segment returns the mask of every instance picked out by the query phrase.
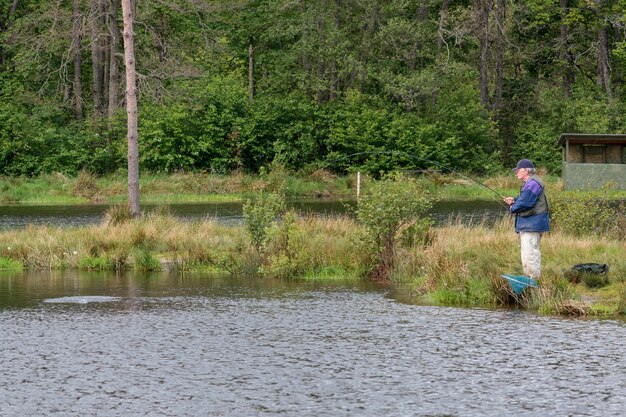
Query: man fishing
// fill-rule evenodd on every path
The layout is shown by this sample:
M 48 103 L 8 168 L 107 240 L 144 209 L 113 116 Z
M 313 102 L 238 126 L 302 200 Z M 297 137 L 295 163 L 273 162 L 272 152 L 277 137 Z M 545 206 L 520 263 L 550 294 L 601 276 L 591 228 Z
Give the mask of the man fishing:
M 549 210 L 543 182 L 537 174 L 533 163 L 528 159 L 521 159 L 513 169 L 517 178 L 523 182 L 520 192 L 519 197 L 504 197 L 504 202 L 510 207 L 510 211 L 515 214 L 515 231 L 520 235 L 521 258 L 523 270 L 525 275 L 535 279 L 541 277 L 541 262 L 540 241 L 543 233 L 550 230 Z

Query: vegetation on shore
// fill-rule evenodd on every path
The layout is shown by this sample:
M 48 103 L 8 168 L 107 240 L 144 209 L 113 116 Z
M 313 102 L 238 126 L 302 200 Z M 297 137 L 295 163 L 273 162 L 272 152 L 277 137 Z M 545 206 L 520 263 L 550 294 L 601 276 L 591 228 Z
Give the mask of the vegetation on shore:
M 452 223 L 437 227 L 429 226 L 423 210 L 433 198 L 414 180 L 413 185 L 398 187 L 399 182 L 391 178 L 380 182 L 368 195 L 371 203 L 360 205 L 356 217 L 323 218 L 301 217 L 284 209 L 280 202 L 281 195 L 269 194 L 246 203 L 245 225 L 227 226 L 210 220 L 191 222 L 179 221 L 165 211 L 148 214 L 139 219 L 131 219 L 123 206 L 112 207 L 101 225 L 65 228 L 38 226 L 0 232 L 0 268 L 107 270 L 228 272 L 237 275 L 259 275 L 290 279 L 331 279 L 335 278 L 378 279 L 404 286 L 416 297 L 439 304 L 488 307 L 515 303 L 539 313 L 613 316 L 626 314 L 626 243 L 624 210 L 617 208 L 600 223 L 596 212 L 576 217 L 578 223 L 597 221 L 583 233 L 575 233 L 568 210 L 559 209 L 554 212 L 554 230 L 541 242 L 544 259 L 541 288 L 515 300 L 500 273 L 519 271 L 519 243 L 509 216 L 493 224 L 472 224 Z M 572 275 L 571 266 L 585 262 L 605 263 L 610 266 L 608 274 L 600 277 Z M 408 210 L 396 209 L 408 206 L 407 196 L 416 194 L 417 205 Z M 590 200 L 580 204 L 593 205 Z
M 278 164 L 274 164 L 267 170 L 263 170 L 258 176 L 237 171 L 227 175 L 187 172 L 171 174 L 145 173 L 140 176 L 140 200 L 145 203 L 162 203 L 220 201 L 244 201 L 259 192 L 280 192 L 291 198 L 355 198 L 357 189 L 357 173 L 339 176 L 326 169 L 292 172 Z M 0 204 L 84 204 L 88 203 L 121 204 L 127 201 L 127 173 L 98 176 L 82 170 L 75 178 L 59 173 L 32 178 L 22 177 L 0 177 Z M 492 189 L 504 195 L 517 195 L 520 183 L 511 175 L 495 175 L 488 177 L 473 177 L 451 173 L 426 172 L 413 174 L 422 187 L 442 200 L 467 199 L 499 199 Z M 626 191 L 606 189 L 601 192 L 585 192 L 584 196 L 608 198 L 626 198 Z M 542 174 L 551 195 L 561 192 L 562 183 L 559 177 Z M 366 192 L 370 185 L 376 182 L 371 176 L 361 174 L 361 192 Z

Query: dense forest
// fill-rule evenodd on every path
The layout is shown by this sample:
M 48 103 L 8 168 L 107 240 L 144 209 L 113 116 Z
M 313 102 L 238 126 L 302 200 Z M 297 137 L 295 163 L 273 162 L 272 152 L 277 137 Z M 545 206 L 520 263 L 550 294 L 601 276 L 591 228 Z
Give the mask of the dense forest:
M 356 167 L 373 172 L 396 168 L 430 168 L 443 165 L 474 173 L 493 173 L 511 165 L 517 158 L 528 157 L 558 174 L 561 154 L 557 142 L 561 132 L 625 133 L 626 0 L 147 0 L 135 1 L 135 47 L 139 105 L 139 152 L 141 169 L 154 172 L 195 171 L 226 173 L 236 170 L 255 172 L 274 161 L 292 169 L 330 168 L 340 172 Z M 55 172 L 74 174 L 83 169 L 100 174 L 126 169 L 126 127 L 122 15 L 119 0 L 0 0 L 0 174 L 29 176 Z

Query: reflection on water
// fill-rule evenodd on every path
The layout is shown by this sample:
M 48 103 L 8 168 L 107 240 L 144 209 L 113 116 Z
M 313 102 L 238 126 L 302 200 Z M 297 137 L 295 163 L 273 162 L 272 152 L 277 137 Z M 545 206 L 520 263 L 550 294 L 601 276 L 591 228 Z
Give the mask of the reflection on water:
M 61 226 L 80 226 L 100 223 L 109 207 L 108 205 L 33 206 L 10 205 L 12 206 L 0 206 L 0 229 L 15 228 L 23 227 L 29 224 Z M 183 220 L 195 220 L 209 218 L 214 218 L 221 222 L 228 224 L 237 224 L 242 222 L 242 202 L 214 202 L 212 203 L 188 203 L 159 206 L 145 204 L 141 207 L 144 212 L 165 209 L 175 216 Z M 458 219 L 465 222 L 498 219 L 508 214 L 498 201 L 480 200 L 469 200 L 471 201 L 437 202 L 431 211 L 435 223 L 441 224 L 451 218 Z M 324 216 L 333 216 L 351 213 L 356 203 L 352 200 L 291 200 L 288 204 L 300 213 Z
M 623 322 L 571 320 L 534 316 L 523 312 L 446 308 L 398 302 L 391 290 L 362 283 L 305 283 L 191 275 L 125 275 L 62 272 L 0 274 L 0 395 L 0 415 L 155 416 L 431 416 L 455 415 L 464 416 L 622 416 L 626 410 L 626 360 L 623 351 L 626 329 Z M 116 297 L 108 303 L 45 303 L 49 299 L 62 297 Z
M 42 301 L 45 303 L 73 303 L 82 304 L 93 303 L 106 302 L 119 301 L 120 299 L 119 297 L 101 296 L 65 296 L 67 297 L 49 298 Z

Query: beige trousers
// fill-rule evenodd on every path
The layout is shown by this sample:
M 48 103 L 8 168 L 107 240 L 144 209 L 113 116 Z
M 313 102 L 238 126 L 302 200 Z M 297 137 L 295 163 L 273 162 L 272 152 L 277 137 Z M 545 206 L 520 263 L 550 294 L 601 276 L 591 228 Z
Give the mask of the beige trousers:
M 541 261 L 540 242 L 542 233 L 536 232 L 519 232 L 520 239 L 522 267 L 525 275 L 535 279 L 539 278 L 541 275 Z

